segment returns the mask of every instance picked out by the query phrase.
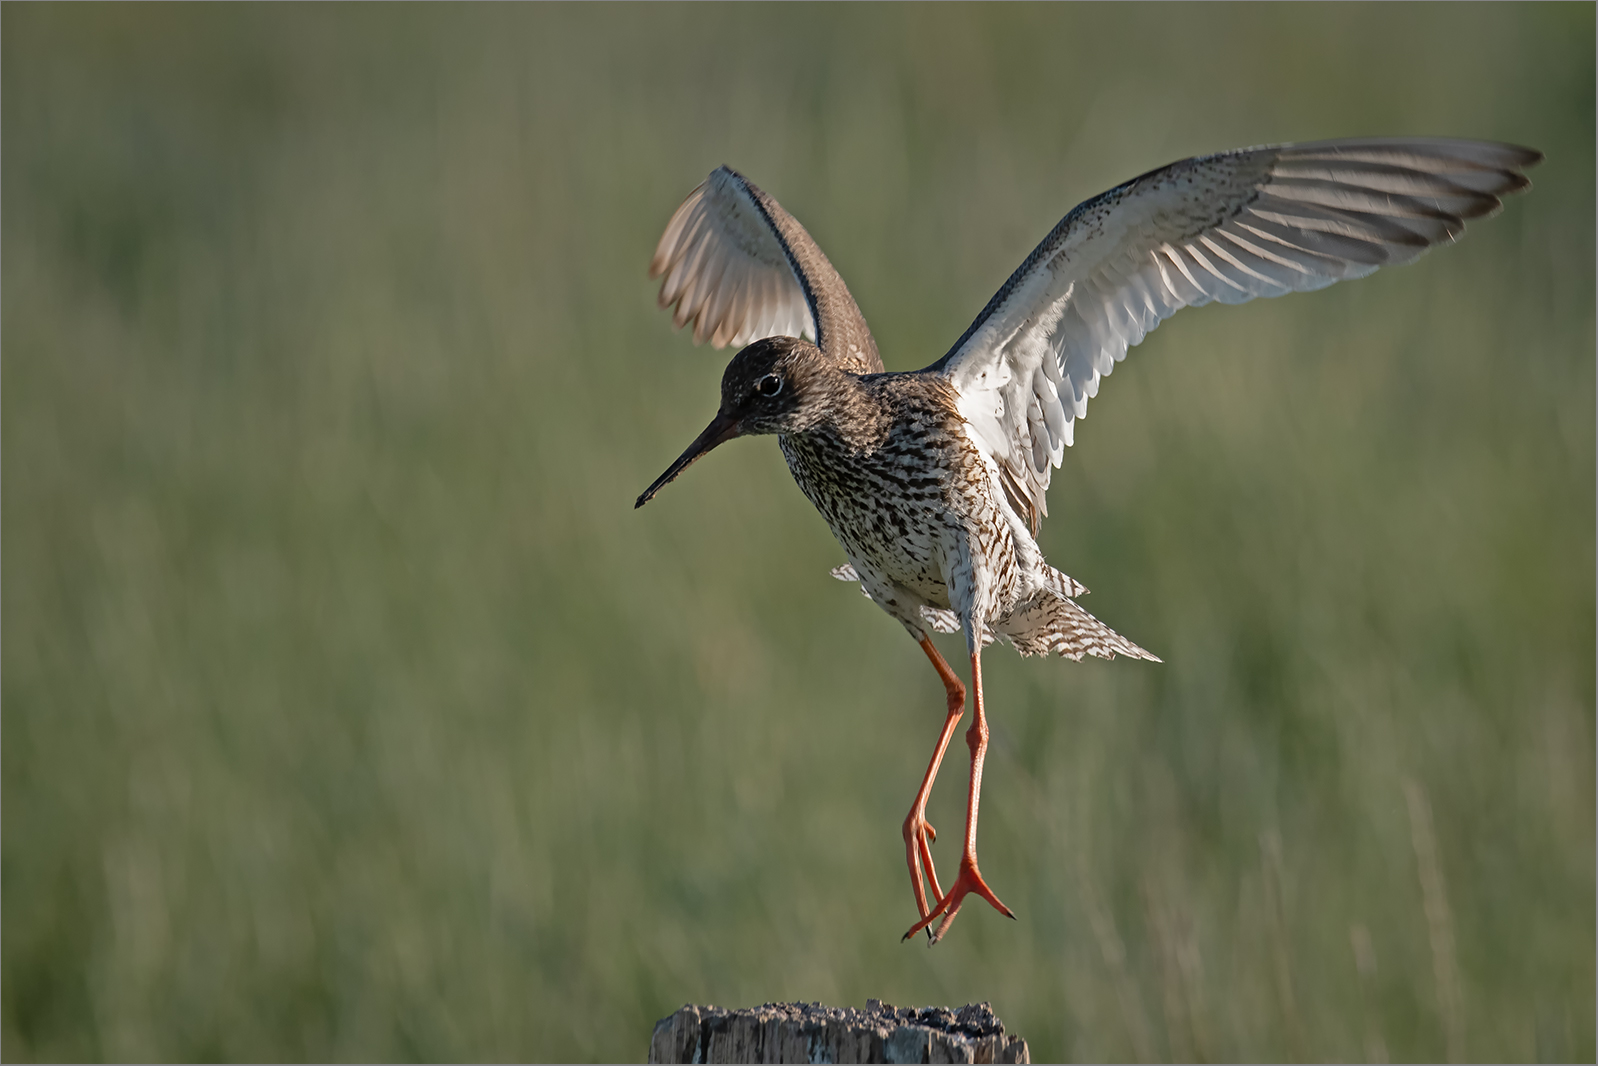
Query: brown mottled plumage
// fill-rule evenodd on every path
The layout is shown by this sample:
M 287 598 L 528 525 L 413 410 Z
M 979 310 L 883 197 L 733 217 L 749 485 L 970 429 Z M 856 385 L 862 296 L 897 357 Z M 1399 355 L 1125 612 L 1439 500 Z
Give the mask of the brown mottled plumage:
M 975 851 L 980 784 L 988 734 L 980 678 L 980 650 L 997 638 L 1023 653 L 1157 659 L 1088 614 L 1074 600 L 1088 590 L 1047 563 L 1035 539 L 1050 478 L 1101 380 L 1148 332 L 1181 307 L 1314 289 L 1413 258 L 1501 207 L 1498 197 L 1530 185 L 1518 171 L 1541 160 L 1537 151 L 1483 142 L 1430 139 L 1372 139 L 1255 148 L 1184 160 L 1121 185 L 1071 211 L 1012 275 L 947 355 L 920 372 L 886 373 L 855 299 L 807 232 L 769 196 L 725 166 L 712 173 L 674 213 L 650 266 L 678 326 L 693 322 L 695 341 L 746 344 L 723 374 L 720 410 L 705 431 L 636 502 L 640 507 L 700 456 L 734 436 L 775 434 L 797 484 L 826 520 L 850 560 L 833 575 L 854 582 L 918 641 L 944 682 L 948 698 L 944 728 L 902 830 L 920 919 L 905 936 L 925 928 L 936 943 L 972 891 L 1010 915 L 980 876 Z M 924 809 L 941 759 L 963 712 L 966 690 L 930 641 L 928 630 L 964 633 L 972 667 L 973 717 L 966 831 L 959 874 L 947 894 L 938 885 Z

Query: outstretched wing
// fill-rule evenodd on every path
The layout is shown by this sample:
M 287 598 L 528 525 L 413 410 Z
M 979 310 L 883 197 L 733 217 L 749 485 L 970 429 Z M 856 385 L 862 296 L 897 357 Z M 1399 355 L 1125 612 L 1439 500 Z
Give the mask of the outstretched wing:
M 839 275 L 803 227 L 773 199 L 735 171 L 724 166 L 717 169 L 677 208 L 660 240 L 650 266 L 650 277 L 664 276 L 658 303 L 664 308 L 676 304 L 673 321 L 678 328 L 693 322 L 695 344 L 708 339 L 716 349 L 730 343 L 740 347 L 760 338 L 779 335 L 812 337 L 824 353 L 855 373 L 881 372 L 883 367 L 865 320 Z
M 979 442 L 998 461 L 1007 497 L 1037 531 L 1053 466 L 1057 466 L 1103 376 L 1162 321 L 1183 307 L 1316 289 L 1414 259 L 1434 244 L 1460 236 L 1466 219 L 1488 216 L 1501 206 L 1498 197 L 1530 186 L 1520 171 L 1542 160 L 1541 152 L 1509 145 L 1448 139 L 1366 139 L 1259 147 L 1184 160 L 1134 179 L 1078 206 L 1059 223 L 1000 289 L 947 355 L 927 369 L 944 373 L 959 392 L 961 408 Z

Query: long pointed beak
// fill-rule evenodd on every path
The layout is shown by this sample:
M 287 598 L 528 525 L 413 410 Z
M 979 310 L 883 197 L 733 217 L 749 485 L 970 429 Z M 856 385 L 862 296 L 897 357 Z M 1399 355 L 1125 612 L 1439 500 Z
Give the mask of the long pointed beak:
M 740 427 L 737 421 L 719 413 L 706 428 L 668 469 L 638 497 L 635 503 L 635 509 L 641 507 L 656 495 L 661 488 L 675 479 L 690 465 L 720 444 L 739 435 Z

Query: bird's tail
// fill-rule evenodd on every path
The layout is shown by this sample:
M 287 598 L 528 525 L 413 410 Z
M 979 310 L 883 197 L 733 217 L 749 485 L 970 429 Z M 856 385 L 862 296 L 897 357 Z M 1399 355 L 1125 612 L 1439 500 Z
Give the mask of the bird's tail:
M 1159 662 L 1157 657 L 1119 634 L 1087 612 L 1069 597 L 1087 592 L 1086 588 L 1062 573 L 1050 567 L 1050 580 L 1046 588 L 993 627 L 1023 655 L 1055 653 L 1079 662 L 1086 655 L 1113 660 L 1117 655 Z

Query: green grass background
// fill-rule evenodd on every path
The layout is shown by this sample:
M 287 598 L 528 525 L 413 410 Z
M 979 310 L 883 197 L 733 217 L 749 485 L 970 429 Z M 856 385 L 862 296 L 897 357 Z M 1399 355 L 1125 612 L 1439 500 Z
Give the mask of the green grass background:
M 7 6 L 3 24 L 3 1050 L 5 1059 L 642 1059 L 654 1021 L 686 1002 L 991 1003 L 1040 1058 L 1594 1058 L 1594 10 L 1592 5 L 1080 6 Z M 980 839 L 984 870 L 1019 922 L 972 903 L 937 949 L 897 940 L 914 915 L 898 831 L 942 717 L 942 687 L 898 626 L 826 572 L 843 557 L 765 439 L 724 447 L 637 514 L 631 502 L 713 413 L 725 354 L 695 349 L 656 308 L 644 267 L 671 210 L 715 164 L 739 166 L 806 224 L 854 289 L 892 370 L 937 358 L 1034 243 L 1076 201 L 1186 154 L 1277 140 L 1391 134 L 1475 135 L 1543 148 L 1533 191 L 1420 263 L 1316 294 L 1185 312 L 1149 338 L 1105 384 L 1054 482 L 1043 544 L 1055 563 L 1096 590 L 1086 605 L 1165 663 L 1026 661 L 999 647 L 983 660 L 994 729 Z M 931 805 L 952 871 L 965 781 L 956 756 Z

